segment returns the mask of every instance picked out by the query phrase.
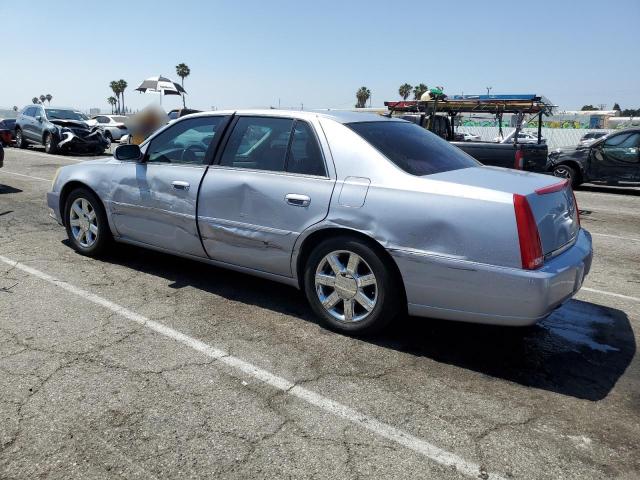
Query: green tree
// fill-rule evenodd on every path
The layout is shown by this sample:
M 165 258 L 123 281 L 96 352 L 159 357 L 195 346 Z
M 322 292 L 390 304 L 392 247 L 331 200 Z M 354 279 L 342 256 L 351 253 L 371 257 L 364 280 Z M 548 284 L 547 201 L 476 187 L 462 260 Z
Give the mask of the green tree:
M 43 105 L 46 100 L 46 96 L 44 95 L 40 95 L 39 100 L 40 98 L 40 104 L 41 102 Z
M 111 112 L 113 115 L 115 106 L 117 103 L 117 101 L 115 97 L 111 96 L 107 98 L 107 101 L 111 107 Z
M 370 90 L 367 87 L 363 86 L 356 92 L 356 96 L 357 100 L 356 108 L 365 108 L 367 100 L 370 98 L 371 94 Z
M 599 110 L 599 108 L 590 104 L 588 104 L 582 106 L 581 111 L 588 111 Z
M 621 108 L 618 103 L 614 103 L 613 107 L 612 109 L 616 111 L 621 112 Z
M 37 96 L 32 98 L 32 103 L 35 104 L 39 104 L 40 102 Z
M 403 100 L 407 100 L 407 99 L 411 93 L 413 88 L 412 85 L 411 85 L 407 83 L 403 83 L 399 88 L 399 93 Z
M 128 87 L 128 83 L 123 79 L 121 79 L 116 83 L 118 83 L 120 95 L 122 100 L 121 103 L 121 113 L 124 114 L 126 112 L 124 100 L 124 93 L 127 87 Z
M 111 81 L 110 83 L 110 87 L 113 92 L 115 96 L 117 105 L 116 108 L 116 113 L 120 113 L 120 100 L 119 102 L 120 96 L 120 85 L 118 81 Z
M 181 63 L 176 66 L 176 73 L 181 79 L 181 83 L 184 90 L 184 79 L 190 75 L 190 69 L 185 63 Z M 182 92 L 183 108 L 186 108 L 185 96 Z
M 51 94 L 46 94 L 46 96 L 45 96 L 48 103 L 50 106 L 50 103 L 52 99 L 53 98 Z
M 18 111 L 18 107 L 17 106 L 13 106 L 13 111 L 16 112 Z
M 420 100 L 421 96 L 426 92 L 428 91 L 428 86 L 423 83 L 420 83 L 420 84 L 416 86 L 413 88 L 414 98 L 416 100 Z

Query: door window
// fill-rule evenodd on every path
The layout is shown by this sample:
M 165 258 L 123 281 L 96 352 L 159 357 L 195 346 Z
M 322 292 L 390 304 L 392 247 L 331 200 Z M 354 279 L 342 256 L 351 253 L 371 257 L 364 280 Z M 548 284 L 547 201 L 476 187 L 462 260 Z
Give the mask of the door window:
M 288 172 L 295 173 L 319 176 L 326 176 L 326 171 L 322 154 L 315 135 L 310 125 L 302 121 L 296 121 L 293 133 L 286 169 Z
M 617 161 L 629 163 L 638 163 L 640 160 L 639 152 L 640 142 L 640 134 L 638 133 L 632 132 L 627 134 L 622 134 L 613 136 L 606 140 L 603 145 L 603 151 L 607 157 Z
M 208 158 L 207 154 L 218 129 L 223 124 L 224 116 L 211 116 L 186 119 L 175 124 L 154 138 L 147 149 L 146 157 L 146 163 L 192 164 L 201 165 L 208 163 Z
M 290 136 L 293 123 L 293 119 L 262 117 L 240 117 L 236 123 L 225 148 L 220 163 L 224 166 L 274 171 L 284 171 Z
M 110 123 L 110 119 L 108 117 L 102 116 L 97 116 L 99 117 L 95 117 L 96 121 L 101 124 L 106 124 Z

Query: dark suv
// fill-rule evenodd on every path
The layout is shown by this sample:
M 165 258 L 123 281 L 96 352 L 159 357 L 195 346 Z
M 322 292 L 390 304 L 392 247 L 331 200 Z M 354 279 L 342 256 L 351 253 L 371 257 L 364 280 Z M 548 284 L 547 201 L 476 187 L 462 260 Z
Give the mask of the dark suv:
M 17 148 L 24 148 L 29 144 L 39 144 L 44 145 L 46 153 L 67 152 L 102 154 L 109 145 L 109 143 L 98 126 L 90 127 L 86 122 L 87 117 L 73 109 L 38 105 L 31 105 L 25 107 L 18 115 L 15 128 L 15 143 Z

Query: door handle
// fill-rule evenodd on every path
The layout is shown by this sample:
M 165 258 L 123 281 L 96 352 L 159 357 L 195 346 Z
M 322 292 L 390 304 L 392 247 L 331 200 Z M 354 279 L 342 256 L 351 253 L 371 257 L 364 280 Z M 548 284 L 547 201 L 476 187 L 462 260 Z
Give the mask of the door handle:
M 290 193 L 285 196 L 285 201 L 290 205 L 302 207 L 306 207 L 310 204 L 311 200 L 309 196 L 300 194 L 294 194 Z
M 172 181 L 171 184 L 173 188 L 173 189 L 178 190 L 188 191 L 190 187 L 190 183 L 183 181 Z

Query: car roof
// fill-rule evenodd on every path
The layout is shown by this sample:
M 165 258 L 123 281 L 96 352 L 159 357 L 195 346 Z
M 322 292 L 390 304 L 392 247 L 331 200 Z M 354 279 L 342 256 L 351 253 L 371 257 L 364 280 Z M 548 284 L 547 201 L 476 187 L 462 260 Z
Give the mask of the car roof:
M 292 118 L 305 119 L 310 119 L 319 117 L 328 118 L 343 124 L 361 122 L 384 121 L 398 121 L 403 122 L 403 120 L 396 118 L 391 118 L 377 114 L 360 112 L 346 111 L 320 110 L 301 111 L 291 110 L 267 109 L 243 109 L 239 110 L 225 110 L 209 111 L 191 114 L 181 118 L 200 116 L 205 116 L 213 114 L 222 115 L 228 114 L 244 115 L 273 116 L 284 116 Z

